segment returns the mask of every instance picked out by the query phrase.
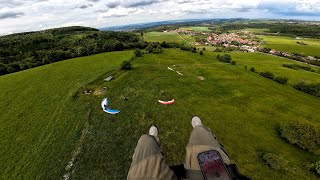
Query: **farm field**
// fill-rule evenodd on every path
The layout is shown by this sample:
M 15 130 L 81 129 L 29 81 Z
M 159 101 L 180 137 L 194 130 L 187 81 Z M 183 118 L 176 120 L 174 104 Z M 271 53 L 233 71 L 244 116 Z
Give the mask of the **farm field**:
M 88 135 L 83 141 L 83 149 L 76 161 L 72 178 L 91 179 L 102 177 L 109 179 L 124 179 L 130 166 L 132 155 L 138 139 L 142 134 L 147 133 L 151 125 L 156 124 L 160 131 L 159 135 L 162 147 L 169 166 L 184 163 L 185 149 L 192 128 L 189 120 L 194 113 L 200 116 L 204 124 L 212 129 L 229 154 L 233 162 L 237 164 L 242 173 L 252 179 L 315 179 L 316 177 L 306 170 L 306 165 L 316 161 L 320 157 L 308 152 L 288 143 L 280 137 L 278 130 L 280 122 L 291 120 L 306 120 L 317 124 L 320 120 L 317 114 L 320 103 L 319 98 L 298 91 L 289 86 L 279 84 L 249 71 L 245 71 L 242 67 L 218 62 L 215 58 L 216 53 L 205 53 L 204 57 L 198 54 L 171 49 L 165 50 L 160 54 L 149 54 L 133 60 L 134 70 L 118 73 L 114 81 L 107 83 L 100 78 L 86 86 L 98 89 L 106 86 L 108 90 L 104 95 L 94 96 L 80 95 L 78 100 L 83 104 L 90 104 L 91 113 L 88 122 L 90 127 Z M 291 163 L 289 171 L 272 170 L 263 162 L 261 155 L 266 152 L 281 155 Z M 105 114 L 100 107 L 100 102 L 104 97 L 108 97 L 111 108 L 121 110 L 121 114 L 113 115 Z M 169 106 L 164 106 L 158 103 L 157 99 L 168 100 L 175 98 L 176 104 Z M 167 69 L 168 66 L 181 72 L 183 76 Z M 297 71 L 296 77 L 302 76 L 304 72 Z M 205 81 L 198 80 L 196 76 L 203 76 Z M 239 59 L 241 53 L 231 55 Z M 113 69 L 108 74 L 117 74 Z M 268 57 L 261 54 L 261 58 Z
M 278 36 L 258 36 L 260 37 L 266 42 L 265 47 L 267 47 L 281 51 L 293 53 L 297 53 L 302 54 L 309 56 L 320 56 L 320 40 L 318 39 L 311 39 L 307 38 L 301 39 L 295 39 L 290 37 Z M 308 45 L 301 45 L 296 43 L 297 41 L 306 43 Z
M 196 32 L 205 32 L 212 31 L 208 28 L 210 27 L 197 26 L 194 26 L 190 27 L 182 27 L 178 29 L 184 30 L 188 30 Z
M 0 179 L 60 179 L 75 147 L 76 142 L 87 118 L 88 108 L 79 104 L 75 98 L 77 92 L 79 88 L 99 77 L 109 70 L 115 68 L 119 68 L 119 64 L 124 60 L 130 59 L 132 55 L 132 51 L 126 51 L 124 52 L 114 52 L 73 59 L 43 66 L 3 76 L 0 77 L 0 106 L 1 110 L 0 117 L 0 148 Z
M 269 55 L 254 53 L 246 53 L 234 52 L 236 53 L 231 53 L 233 58 L 237 63 L 237 64 L 243 68 L 247 66 L 248 71 L 251 67 L 253 67 L 259 72 L 264 72 L 268 71 L 274 73 L 276 77 L 277 76 L 280 76 L 289 78 L 288 84 L 293 85 L 294 85 L 300 82 L 313 83 L 320 83 L 320 73 L 316 73 L 320 72 L 320 68 L 318 67 L 311 66 L 311 68 L 315 70 L 316 72 L 312 72 L 304 70 L 296 70 L 284 67 L 283 68 L 283 64 L 296 64 L 300 65 L 307 66 L 306 64 L 294 61 L 289 60 L 282 58 Z
M 149 33 L 144 33 L 144 40 L 148 42 L 162 42 L 164 41 L 169 42 L 173 42 L 182 43 L 186 41 L 180 37 L 178 33 L 168 32 L 147 32 Z

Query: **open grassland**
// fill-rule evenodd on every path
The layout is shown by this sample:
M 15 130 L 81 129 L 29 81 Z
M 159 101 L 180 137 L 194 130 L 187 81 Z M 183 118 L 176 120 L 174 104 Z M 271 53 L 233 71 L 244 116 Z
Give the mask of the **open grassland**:
M 190 122 L 191 115 L 196 114 L 200 116 L 204 124 L 212 129 L 231 157 L 232 161 L 237 164 L 244 175 L 254 179 L 313 179 L 317 177 L 305 169 L 307 165 L 316 161 L 320 157 L 308 152 L 288 143 L 280 137 L 278 130 L 280 121 L 305 120 L 315 123 L 319 123 L 318 108 L 320 104 L 320 99 L 298 91 L 289 86 L 279 84 L 249 71 L 245 71 L 242 67 L 218 62 L 215 58 L 216 53 L 207 53 L 203 56 L 178 50 L 166 50 L 161 54 L 149 54 L 134 60 L 134 70 L 118 73 L 114 81 L 107 83 L 100 78 L 87 86 L 99 89 L 106 86 L 108 90 L 105 94 L 98 96 L 80 96 L 78 100 L 85 104 L 90 104 L 92 111 L 89 121 L 90 130 L 83 144 L 83 150 L 75 164 L 75 170 L 71 177 L 75 178 L 92 179 L 104 177 L 108 179 L 124 179 L 130 166 L 132 155 L 138 139 L 142 134 L 147 133 L 150 126 L 155 124 L 159 127 L 161 146 L 170 165 L 184 163 L 185 149 L 192 128 Z M 264 163 L 261 156 L 266 152 L 281 155 L 289 161 L 290 170 L 273 170 Z M 110 107 L 122 111 L 117 115 L 108 115 L 101 111 L 100 102 L 104 97 L 108 97 Z M 177 102 L 169 107 L 159 104 L 157 100 L 171 100 L 173 97 Z M 168 66 L 181 72 L 183 76 L 167 69 Z M 203 76 L 206 80 L 200 81 L 196 76 Z M 263 55 L 254 57 L 264 58 L 269 56 Z M 237 58 L 241 54 L 231 54 Z M 113 70 L 108 74 L 116 74 Z M 298 71 L 297 76 L 304 73 Z M 124 100 L 125 96 L 129 100 Z
M 117 52 L 101 54 L 87 57 L 73 59 L 52 64 L 0 77 L 0 107 L 1 111 L 0 116 L 0 179 L 60 179 L 75 147 L 76 142 L 87 118 L 88 108 L 84 105 L 79 105 L 74 98 L 79 88 L 92 81 L 113 68 L 119 68 L 119 64 L 124 60 L 130 59 L 133 53 L 130 51 L 125 52 Z
M 279 84 L 249 71 L 244 70 L 243 66 L 259 61 L 254 64 L 258 71 L 269 66 L 277 68 L 282 63 L 276 63 L 277 59 L 290 65 L 291 61 L 261 54 L 237 53 L 230 54 L 240 65 L 234 66 L 216 61 L 216 53 L 205 51 L 204 55 L 172 49 L 166 49 L 160 54 L 148 54 L 133 60 L 134 69 L 130 71 L 121 71 L 117 69 L 122 60 L 130 59 L 132 51 L 108 53 L 65 61 L 0 77 L 0 107 L 2 111 L 0 115 L 0 147 L 0 179 L 15 179 L 19 178 L 32 179 L 60 179 L 65 172 L 65 168 L 75 147 L 81 147 L 81 151 L 76 158 L 71 169 L 71 178 L 82 179 L 125 179 L 137 141 L 143 133 L 147 133 L 150 126 L 154 124 L 158 126 L 161 145 L 169 165 L 184 163 L 185 150 L 192 128 L 190 122 L 191 115 L 196 114 L 201 117 L 204 124 L 214 132 L 242 173 L 250 178 L 257 179 L 317 179 L 315 175 L 306 170 L 306 166 L 320 159 L 320 157 L 288 143 L 280 137 L 278 130 L 280 121 L 305 120 L 314 123 L 320 123 L 319 111 L 320 99 L 294 89 L 290 86 Z M 290 170 L 273 170 L 264 163 L 261 157 L 266 152 L 281 155 L 289 161 Z M 101 109 L 100 102 L 105 97 L 109 97 L 109 108 L 121 110 L 120 114 L 114 115 L 105 114 Z M 83 88 L 98 90 L 107 87 L 105 94 L 83 95 Z M 168 106 L 160 105 L 157 100 L 170 100 L 174 97 L 176 104 Z M 289 68 L 288 73 L 294 73 L 295 79 L 304 78 L 306 72 L 298 70 L 291 72 Z M 106 83 L 102 79 L 109 75 L 115 75 L 115 80 Z M 167 69 L 168 66 L 181 72 L 183 76 Z M 205 81 L 198 80 L 196 76 L 203 76 Z M 317 77 L 314 73 L 307 76 Z
M 169 42 L 173 42 L 182 43 L 186 41 L 180 37 L 178 33 L 168 32 L 147 32 L 149 33 L 144 33 L 144 40 L 148 42 L 162 42 L 164 41 Z
M 308 66 L 306 64 L 274 56 L 262 54 L 254 53 L 246 53 L 234 52 L 236 53 L 231 53 L 232 57 L 236 61 L 238 65 L 242 67 L 247 66 L 248 72 L 251 67 L 253 67 L 259 72 L 264 72 L 268 71 L 274 73 L 276 77 L 277 76 L 288 77 L 289 79 L 288 83 L 291 85 L 294 85 L 300 82 L 313 83 L 320 83 L 320 73 L 316 73 L 319 72 L 320 68 L 312 66 L 309 66 L 316 71 L 317 72 L 312 72 L 304 70 L 296 70 L 288 68 L 281 66 L 284 64 L 297 64 L 305 66 Z
M 297 39 L 289 37 L 279 36 L 258 36 L 260 37 L 266 42 L 265 47 L 267 47 L 281 51 L 293 53 L 297 53 L 309 56 L 320 56 L 320 40 L 318 39 L 305 38 L 301 39 Z M 302 42 L 303 42 L 308 45 L 301 45 L 296 43 L 297 41 Z
M 187 30 L 197 32 L 206 32 L 211 31 L 208 27 L 198 26 L 194 26 L 190 27 L 184 27 L 178 28 L 182 30 Z

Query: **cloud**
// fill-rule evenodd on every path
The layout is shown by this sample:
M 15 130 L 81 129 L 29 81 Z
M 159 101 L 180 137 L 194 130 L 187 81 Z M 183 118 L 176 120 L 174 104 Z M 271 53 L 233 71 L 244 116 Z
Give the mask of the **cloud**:
M 124 7 L 134 7 L 145 6 L 161 2 L 158 0 L 137 0 L 135 1 L 129 1 L 124 4 Z
M 187 19 L 198 18 L 196 19 L 207 18 L 231 18 L 235 17 L 250 18 L 289 18 L 313 20 L 320 20 L 320 0 L 243 0 L 239 1 L 231 0 L 77 0 L 73 1 L 59 0 L 0 0 L 0 34 L 33 30 L 39 30 L 40 28 L 59 27 L 72 24 L 96 27 L 101 27 L 154 21 Z
M 113 8 L 118 7 L 121 3 L 118 1 L 110 1 L 112 2 L 107 2 L 109 3 L 105 4 L 108 8 Z
M 0 13 L 0 19 L 15 18 L 17 18 L 25 14 L 22 12 L 3 12 L 5 13 Z

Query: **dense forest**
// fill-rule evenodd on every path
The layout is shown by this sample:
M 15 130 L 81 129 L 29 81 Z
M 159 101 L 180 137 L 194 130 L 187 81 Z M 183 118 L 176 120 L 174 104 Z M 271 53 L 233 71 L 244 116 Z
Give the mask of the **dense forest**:
M 279 33 L 279 35 L 294 36 L 310 37 L 319 38 L 320 36 L 320 26 L 318 25 L 307 24 L 297 23 L 290 23 L 286 22 L 282 23 L 276 22 L 278 23 L 229 23 L 221 26 L 220 29 L 222 31 L 238 30 L 248 28 L 268 28 L 270 33 Z
M 27 69 L 42 65 L 76 57 L 85 56 L 98 53 L 128 49 L 139 48 L 144 48 L 148 45 L 136 35 L 128 32 L 104 32 L 97 29 L 85 27 L 73 26 L 75 27 L 68 27 L 52 29 L 41 31 L 22 33 L 14 34 L 0 37 L 0 75 L 2 75 Z

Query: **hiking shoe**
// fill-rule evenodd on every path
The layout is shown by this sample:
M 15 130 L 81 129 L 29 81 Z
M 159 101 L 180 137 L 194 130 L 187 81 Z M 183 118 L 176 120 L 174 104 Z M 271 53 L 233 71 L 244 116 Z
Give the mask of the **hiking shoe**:
M 158 135 L 158 128 L 156 126 L 152 126 L 149 130 L 149 135 L 157 137 Z
M 191 124 L 192 124 L 192 125 L 194 129 L 197 125 L 198 126 L 202 125 L 202 123 L 199 117 L 197 116 L 193 116 Z

